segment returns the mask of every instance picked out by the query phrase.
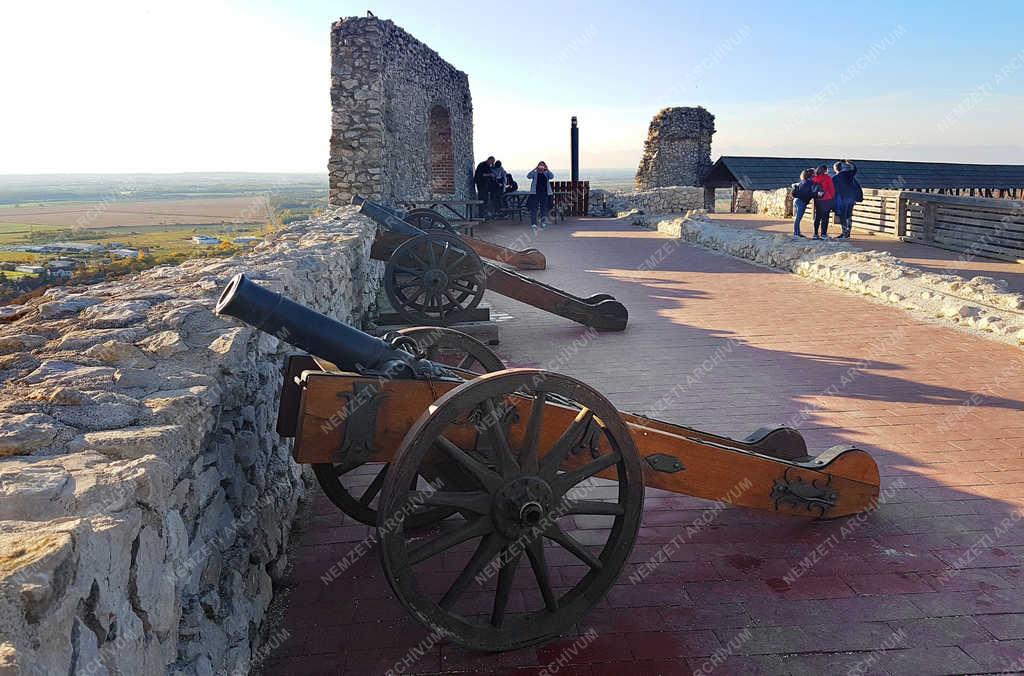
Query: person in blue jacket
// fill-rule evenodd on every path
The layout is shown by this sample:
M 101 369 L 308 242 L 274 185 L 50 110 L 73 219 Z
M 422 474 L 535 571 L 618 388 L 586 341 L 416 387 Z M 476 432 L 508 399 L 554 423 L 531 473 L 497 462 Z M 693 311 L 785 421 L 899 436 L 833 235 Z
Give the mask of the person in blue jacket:
M 791 185 L 791 191 L 794 198 L 793 202 L 795 219 L 793 236 L 796 237 L 804 238 L 800 230 L 800 223 L 811 201 L 817 197 L 821 197 L 823 193 L 818 185 L 813 180 L 815 173 L 814 168 L 810 168 L 803 171 L 800 176 L 800 181 Z
M 841 225 L 841 233 L 838 238 L 845 239 L 850 237 L 852 228 L 852 214 L 855 204 L 863 200 L 863 191 L 859 182 L 856 178 L 857 168 L 851 160 L 842 160 L 834 163 L 835 174 L 833 179 L 836 195 L 835 210 Z
M 551 182 L 555 175 L 549 170 L 545 162 L 541 160 L 536 167 L 527 174 L 527 178 L 531 180 L 530 194 L 527 200 L 527 206 L 530 212 L 531 228 L 537 229 L 538 225 L 537 215 L 539 210 L 541 216 L 540 225 L 542 229 L 548 227 L 547 218 L 551 208 L 553 189 Z

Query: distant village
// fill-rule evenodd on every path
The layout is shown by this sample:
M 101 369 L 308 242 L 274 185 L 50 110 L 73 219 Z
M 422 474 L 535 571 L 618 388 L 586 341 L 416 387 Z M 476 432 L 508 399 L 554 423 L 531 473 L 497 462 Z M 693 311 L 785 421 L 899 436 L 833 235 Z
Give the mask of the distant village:
M 41 263 L 0 263 L 0 271 L 8 271 L 55 280 L 66 280 L 72 277 L 75 270 L 86 265 L 106 265 L 118 260 L 125 261 L 142 258 L 151 251 L 149 247 L 132 248 L 122 243 L 112 242 L 104 245 L 84 242 L 53 242 L 42 244 L 6 246 L 3 250 L 30 253 L 50 257 Z M 191 242 L 196 246 L 206 248 L 218 247 L 226 243 L 236 246 L 244 247 L 253 246 L 260 241 L 261 237 L 243 236 L 227 239 L 206 235 L 191 236 Z

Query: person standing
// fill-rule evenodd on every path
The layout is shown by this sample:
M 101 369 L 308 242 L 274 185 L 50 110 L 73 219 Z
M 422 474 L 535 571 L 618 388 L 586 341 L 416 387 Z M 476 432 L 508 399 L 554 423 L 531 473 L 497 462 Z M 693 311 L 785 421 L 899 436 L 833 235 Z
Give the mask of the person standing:
M 841 160 L 834 163 L 835 174 L 832 179 L 835 189 L 835 210 L 841 225 L 840 239 L 850 238 L 852 227 L 852 212 L 856 202 L 863 201 L 863 190 L 856 178 L 857 168 L 851 160 Z
M 478 164 L 474 173 L 474 182 L 477 194 L 477 199 L 482 201 L 480 208 L 480 217 L 487 220 L 490 209 L 491 184 L 493 180 L 492 168 L 495 163 L 495 159 L 492 155 L 485 160 Z
M 530 213 L 531 223 L 531 228 L 537 229 L 538 225 L 537 214 L 540 210 L 541 217 L 540 228 L 548 228 L 547 217 L 551 207 L 553 191 L 551 183 L 555 175 L 547 168 L 546 162 L 542 161 L 537 164 L 536 168 L 527 174 L 527 178 L 531 180 L 530 194 L 527 200 L 527 205 Z
M 835 205 L 835 189 L 832 178 L 828 173 L 827 164 L 817 167 L 813 182 L 821 188 L 821 196 L 815 198 L 814 203 L 815 211 L 813 239 L 827 240 L 827 234 L 828 222 Z
M 492 177 L 493 179 L 491 196 L 492 208 L 495 215 L 500 214 L 504 209 L 504 196 L 508 173 L 503 169 L 501 161 L 496 160 L 492 168 Z
M 812 199 L 823 194 L 821 187 L 812 181 L 815 174 L 815 169 L 806 169 L 801 173 L 799 182 L 792 185 L 792 190 L 795 220 L 793 237 L 804 237 L 801 233 L 800 228 L 800 224 L 808 206 Z

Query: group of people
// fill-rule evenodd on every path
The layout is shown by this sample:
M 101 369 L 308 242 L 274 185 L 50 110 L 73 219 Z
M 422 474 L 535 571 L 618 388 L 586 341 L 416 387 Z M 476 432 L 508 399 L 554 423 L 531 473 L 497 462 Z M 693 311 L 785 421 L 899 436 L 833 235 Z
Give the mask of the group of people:
M 827 240 L 828 223 L 833 211 L 841 226 L 841 234 L 834 239 L 846 239 L 850 237 L 852 226 L 852 214 L 855 204 L 863 200 L 863 190 L 856 177 L 857 169 L 854 163 L 848 159 L 835 162 L 833 166 L 834 173 L 830 175 L 827 165 L 806 169 L 801 173 L 799 182 L 792 185 L 791 192 L 794 199 L 794 237 L 805 238 L 800 229 L 802 219 L 810 203 L 814 202 L 814 240 Z
M 478 164 L 474 173 L 474 182 L 477 194 L 477 199 L 482 201 L 480 215 L 485 220 L 495 217 L 504 209 L 504 195 L 518 191 L 518 185 L 513 176 L 502 167 L 502 162 L 490 156 L 485 160 Z M 526 176 L 531 182 L 527 205 L 530 215 L 531 228 L 538 229 L 538 213 L 540 228 L 548 228 L 548 215 L 551 209 L 554 191 L 551 183 L 555 177 L 542 160 Z

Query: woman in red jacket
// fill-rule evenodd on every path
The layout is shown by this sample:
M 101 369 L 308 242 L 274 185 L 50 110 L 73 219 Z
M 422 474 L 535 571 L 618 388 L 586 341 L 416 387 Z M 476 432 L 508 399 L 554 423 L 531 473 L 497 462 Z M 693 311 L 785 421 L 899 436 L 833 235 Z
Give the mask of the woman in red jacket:
M 817 168 L 813 182 L 821 187 L 823 193 L 822 197 L 815 199 L 814 235 L 812 239 L 827 240 L 827 229 L 830 216 L 835 204 L 835 189 L 832 178 L 828 173 L 827 165 L 821 165 Z

